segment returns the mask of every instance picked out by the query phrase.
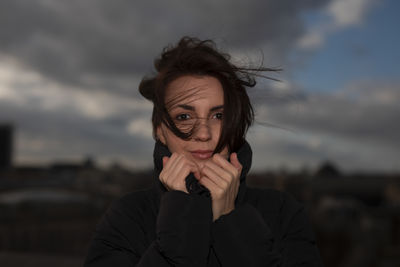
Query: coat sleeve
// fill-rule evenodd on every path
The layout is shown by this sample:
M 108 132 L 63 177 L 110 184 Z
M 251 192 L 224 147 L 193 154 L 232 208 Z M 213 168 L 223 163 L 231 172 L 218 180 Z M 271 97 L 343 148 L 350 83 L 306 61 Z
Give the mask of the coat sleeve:
M 286 193 L 280 211 L 273 213 L 261 214 L 258 209 L 249 204 L 245 204 L 236 208 L 235 210 L 228 214 L 220 217 L 221 218 L 212 224 L 212 247 L 217 258 L 222 266 L 261 266 L 270 267 L 281 266 L 285 267 L 304 266 L 322 266 L 321 261 L 312 230 L 307 220 L 307 217 L 302 206 Z M 271 229 L 265 221 L 264 216 L 280 216 L 276 220 L 280 230 L 280 234 L 272 234 Z
M 212 215 L 210 199 L 196 195 L 190 195 L 180 191 L 171 191 L 163 194 L 156 224 L 156 238 L 149 245 L 146 236 L 143 217 L 147 217 L 142 213 L 134 211 L 134 207 L 127 207 L 118 202 L 110 208 L 96 229 L 95 235 L 85 262 L 85 267 L 100 267 L 119 266 L 123 267 L 142 266 L 206 266 L 207 257 L 209 252 L 210 234 Z

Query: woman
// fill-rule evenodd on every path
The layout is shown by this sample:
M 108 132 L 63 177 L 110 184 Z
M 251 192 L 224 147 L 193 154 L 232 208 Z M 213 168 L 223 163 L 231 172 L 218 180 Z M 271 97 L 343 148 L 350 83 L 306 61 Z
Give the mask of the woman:
M 267 68 L 253 69 L 240 68 L 229 62 L 229 56 L 218 51 L 212 41 L 206 41 L 185 37 L 176 46 L 166 48 L 155 62 L 156 75 L 142 79 L 139 89 L 142 95 L 154 103 L 152 119 L 153 131 L 156 142 L 154 151 L 155 177 L 156 183 L 153 189 L 128 194 L 114 203 L 98 225 L 85 265 L 90 266 L 322 266 L 312 232 L 302 206 L 287 194 L 271 190 L 252 189 L 246 186 L 245 179 L 251 165 L 252 155 L 251 148 L 245 140 L 245 134 L 253 121 L 254 113 L 245 88 L 255 86 L 253 71 L 267 71 Z

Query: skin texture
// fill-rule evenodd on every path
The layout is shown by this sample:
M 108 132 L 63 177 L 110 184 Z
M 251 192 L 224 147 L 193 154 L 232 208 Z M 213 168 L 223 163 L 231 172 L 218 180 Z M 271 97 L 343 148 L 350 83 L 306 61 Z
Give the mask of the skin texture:
M 170 158 L 163 157 L 163 169 L 160 174 L 159 179 L 168 190 L 178 190 L 188 193 L 185 184 L 185 178 L 192 172 L 202 185 L 209 189 L 212 198 L 213 220 L 217 219 L 222 215 L 227 214 L 235 209 L 234 202 L 238 192 L 239 182 L 242 166 L 238 160 L 236 152 L 229 155 L 227 146 L 219 153 L 211 155 L 218 142 L 221 131 L 224 99 L 222 86 L 216 78 L 209 76 L 182 76 L 171 82 L 167 88 L 165 100 L 168 112 L 179 129 L 184 130 L 196 122 L 196 126 L 193 134 L 189 140 L 184 140 L 178 137 L 163 124 L 157 128 L 157 137 L 168 147 L 172 154 Z

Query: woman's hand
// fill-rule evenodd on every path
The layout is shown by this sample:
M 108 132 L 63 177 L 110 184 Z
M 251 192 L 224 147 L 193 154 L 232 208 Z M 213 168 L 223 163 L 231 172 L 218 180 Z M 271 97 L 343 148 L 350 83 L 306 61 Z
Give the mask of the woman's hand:
M 238 160 L 236 153 L 232 153 L 230 156 L 231 163 L 219 154 L 215 154 L 210 161 L 207 161 L 201 170 L 201 177 L 199 181 L 201 184 L 208 188 L 211 194 L 212 199 L 213 221 L 217 220 L 222 215 L 230 213 L 235 207 L 235 200 L 238 192 L 240 181 L 240 175 L 242 170 L 242 166 Z
M 183 154 L 173 153 L 170 158 L 165 156 L 163 159 L 163 168 L 159 176 L 160 180 L 167 189 L 168 191 L 175 190 L 179 190 L 188 193 L 186 186 L 185 179 L 192 171 L 197 179 L 200 177 L 198 167 L 194 162 L 187 159 Z

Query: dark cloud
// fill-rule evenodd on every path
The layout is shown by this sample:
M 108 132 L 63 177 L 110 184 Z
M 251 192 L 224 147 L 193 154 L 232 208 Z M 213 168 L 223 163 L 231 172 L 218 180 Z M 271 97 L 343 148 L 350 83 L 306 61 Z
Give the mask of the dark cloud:
M 143 137 L 139 135 L 133 136 L 126 130 L 127 124 L 131 118 L 128 113 L 105 119 L 99 120 L 78 116 L 72 112 L 66 113 L 61 110 L 51 112 L 44 110 L 17 107 L 12 104 L 1 103 L 0 108 L 0 121 L 5 121 L 12 122 L 15 129 L 16 138 L 15 145 L 16 154 L 18 161 L 28 162 L 43 163 L 56 160 L 80 159 L 85 156 L 91 156 L 102 161 L 108 163 L 113 160 L 119 160 L 131 167 L 139 166 L 140 167 L 151 166 L 151 160 L 140 160 L 143 155 L 149 156 L 145 159 L 151 159 L 151 147 L 154 142 L 149 137 Z M 138 112 L 135 115 L 149 121 L 151 115 Z
M 91 77 L 91 81 L 99 79 L 104 82 L 109 79 L 118 86 L 118 80 L 123 77 L 130 77 L 138 73 L 140 77 L 151 69 L 152 60 L 166 44 L 175 42 L 183 35 L 192 35 L 204 38 L 215 38 L 230 49 L 251 49 L 259 49 L 264 51 L 269 62 L 276 65 L 283 64 L 287 53 L 304 30 L 300 15 L 303 11 L 323 6 L 328 1 L 292 1 L 288 0 L 278 1 L 175 1 L 132 1 L 120 0 L 112 1 L 102 0 L 72 1 L 22 0 L 3 0 L 0 4 L 0 53 L 11 55 L 19 61 L 53 79 L 67 83 L 87 84 L 87 77 Z
M 292 94 L 288 93 L 275 103 L 273 100 L 259 107 L 260 115 L 258 119 L 261 123 L 265 121 L 283 128 L 290 129 L 300 133 L 304 131 L 327 136 L 332 136 L 360 144 L 368 145 L 383 145 L 389 148 L 400 146 L 400 126 L 397 122 L 400 111 L 400 107 L 398 103 L 400 100 L 400 83 L 394 83 L 374 81 L 369 81 L 350 85 L 347 88 L 341 91 L 333 93 L 310 93 L 300 92 Z
M 324 160 L 332 161 L 345 171 L 398 171 L 400 164 L 399 138 L 400 128 L 398 121 L 400 94 L 400 82 L 365 81 L 347 86 L 346 89 L 332 93 L 300 92 L 295 93 L 285 92 L 266 100 L 259 96 L 256 108 L 257 113 L 255 129 L 250 130 L 249 138 L 255 146 L 255 157 L 254 161 L 257 169 L 268 168 L 279 168 L 286 164 L 291 168 L 300 168 L 304 166 L 315 168 Z

